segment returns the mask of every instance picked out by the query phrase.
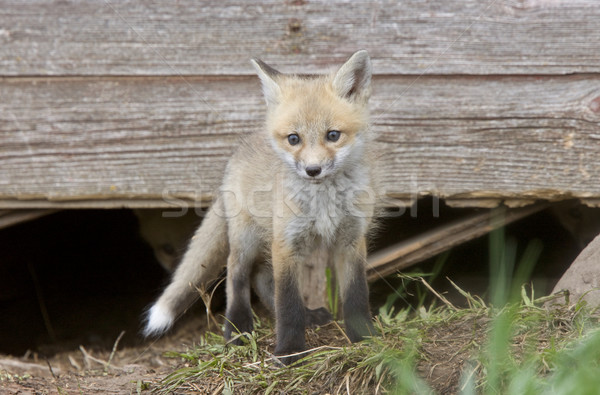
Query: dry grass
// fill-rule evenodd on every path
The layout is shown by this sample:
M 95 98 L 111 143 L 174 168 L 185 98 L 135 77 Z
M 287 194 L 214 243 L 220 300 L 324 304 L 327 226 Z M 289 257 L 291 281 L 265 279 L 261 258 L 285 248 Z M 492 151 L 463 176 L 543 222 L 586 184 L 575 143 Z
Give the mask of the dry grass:
M 302 394 L 455 393 L 504 393 L 511 387 L 523 388 L 523 371 L 531 375 L 526 382 L 538 390 L 561 374 L 565 358 L 577 349 L 577 344 L 588 341 L 587 336 L 597 324 L 595 313 L 582 304 L 570 307 L 566 305 L 542 306 L 547 298 L 536 301 L 524 294 L 521 301 L 496 310 L 465 293 L 470 303 L 470 308 L 459 309 L 449 305 L 428 309 L 421 307 L 415 312 L 384 307 L 376 319 L 382 336 L 352 345 L 348 343 L 339 325 L 335 323 L 307 332 L 307 340 L 312 352 L 297 365 L 285 368 L 273 355 L 274 335 L 270 323 L 257 320 L 257 327 L 244 346 L 227 345 L 221 335 L 206 333 L 200 344 L 183 353 L 173 353 L 169 356 L 181 359 L 181 367 L 164 380 L 153 385 L 155 391 L 161 393 L 212 393 L 267 394 L 271 393 Z M 598 366 L 598 357 L 590 356 L 590 366 Z
M 558 295 L 537 299 L 521 285 L 528 279 L 541 251 L 542 244 L 534 239 L 527 246 L 518 260 L 516 240 L 505 240 L 502 228 L 490 234 L 491 305 L 456 287 L 466 300 L 468 308 L 457 308 L 432 288 L 422 275 L 401 275 L 405 280 L 416 282 L 420 287 L 417 293 L 433 295 L 440 306 L 425 307 L 421 296 L 417 308 L 395 311 L 394 304 L 401 292 L 391 294 L 375 319 L 381 335 L 351 346 L 337 322 L 307 333 L 307 340 L 312 351 L 295 366 L 285 367 L 272 355 L 274 337 L 271 325 L 256 319 L 257 327 L 244 346 L 229 346 L 219 334 L 207 333 L 200 344 L 186 352 L 171 355 L 184 361 L 184 366 L 153 387 L 156 392 L 169 393 L 181 392 L 254 394 L 273 393 L 298 394 L 376 394 L 383 393 L 406 394 L 530 394 L 551 393 L 555 394 L 596 393 L 600 385 L 600 352 L 600 335 L 597 312 L 579 301 L 570 306 L 567 295 Z M 441 255 L 429 276 L 433 279 L 437 275 L 447 256 Z

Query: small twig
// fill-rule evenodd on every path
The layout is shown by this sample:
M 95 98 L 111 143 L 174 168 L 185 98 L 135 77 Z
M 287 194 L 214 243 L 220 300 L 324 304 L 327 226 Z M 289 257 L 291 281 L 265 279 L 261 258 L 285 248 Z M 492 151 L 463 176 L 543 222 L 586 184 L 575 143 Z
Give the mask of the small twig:
M 68 357 L 69 361 L 73 367 L 74 367 L 79 371 L 83 370 L 82 369 L 81 367 L 72 356 L 69 355 Z
M 114 344 L 110 355 L 107 363 L 105 367 L 105 372 L 107 372 L 110 365 L 114 356 L 119 343 L 122 337 L 124 336 L 125 332 L 126 331 L 121 331 Z
M 224 383 L 222 383 L 214 390 L 216 391 L 213 391 L 212 395 L 216 395 L 220 393 L 221 393 L 221 392 L 224 388 Z
M 265 350 L 265 353 L 269 356 L 269 360 L 273 360 L 281 363 L 278 358 L 282 358 L 307 354 L 317 351 L 322 350 L 343 350 L 343 347 L 337 347 L 324 345 L 309 349 L 299 352 L 291 354 L 276 356 L 272 354 Z M 243 365 L 244 368 L 253 368 L 258 366 L 263 361 L 257 361 Z M 281 364 L 282 367 L 286 365 Z
M 380 389 L 382 386 L 382 382 L 384 378 L 384 375 L 382 374 L 379 379 L 375 388 L 375 394 L 378 395 L 380 393 Z
M 94 357 L 89 354 L 81 344 L 79 347 L 80 350 L 83 354 L 85 358 L 84 360 L 87 368 L 90 369 L 91 365 L 88 360 L 90 360 L 100 364 L 107 368 L 109 365 L 109 363 L 100 359 Z M 116 366 L 112 366 L 113 369 L 124 370 L 121 368 Z
M 58 378 L 55 374 L 53 370 L 49 360 L 47 359 L 49 358 L 44 357 L 45 360 L 48 366 L 50 372 L 53 378 L 56 379 Z
M 569 290 L 565 289 L 550 295 L 541 297 L 534 300 L 533 302 L 536 304 L 543 304 L 547 302 L 563 298 L 565 299 L 565 305 L 569 307 L 569 300 L 570 294 Z
M 43 293 L 42 288 L 38 279 L 37 274 L 33 265 L 31 262 L 27 262 L 27 267 L 32 280 L 38 301 L 39 308 L 42 316 L 45 327 L 52 342 L 55 343 L 57 342 L 57 337 L 50 319 L 50 316 L 48 311 Z
M 477 301 L 471 294 L 463 290 L 448 277 L 445 278 L 450 282 L 450 283 L 462 296 L 466 298 L 470 308 L 475 308 L 478 304 L 485 307 L 485 302 L 481 301 Z
M 80 345 L 79 348 L 82 353 L 84 356 L 84 360 L 85 364 L 88 369 L 91 368 L 91 363 L 88 361 L 93 361 L 103 365 L 105 367 L 107 363 L 104 361 L 91 356 L 83 346 L 84 345 Z
M 82 345 L 80 345 L 79 348 L 83 355 L 83 360 L 85 367 L 86 371 L 87 370 L 91 369 L 91 363 L 90 365 L 89 355 Z
M 423 277 L 419 277 L 419 279 L 431 292 L 443 302 L 451 308 L 456 311 L 458 311 L 458 309 L 449 301 L 444 297 L 434 290 L 427 282 Z
M 285 366 L 278 357 L 271 353 L 265 350 L 265 352 L 268 356 L 269 354 L 269 360 L 273 361 L 276 365 L 281 368 L 285 367 Z
M 348 342 L 348 344 L 352 344 L 351 340 L 348 337 L 345 332 L 340 326 L 337 322 L 338 321 L 333 321 L 333 324 L 337 327 L 344 337 Z
M 348 395 L 351 395 L 350 388 L 350 373 L 349 371 L 346 375 L 346 390 Z
M 472 369 L 471 370 L 469 374 L 464 380 L 464 382 L 461 388 L 460 387 L 461 392 L 465 390 L 466 387 L 469 383 L 474 374 L 475 374 L 481 365 L 479 361 L 476 366 Z
M 226 278 L 221 278 L 213 288 L 210 295 L 202 284 L 201 287 L 191 284 L 190 285 L 194 287 L 199 294 L 205 306 L 207 317 L 207 327 L 210 328 L 211 326 L 211 319 L 216 328 L 219 328 L 219 324 L 218 322 L 212 313 L 211 306 L 213 297 L 215 292 L 217 288 Z
M 335 392 L 336 394 L 340 394 L 342 390 L 342 388 L 344 385 L 344 381 L 342 381 Z

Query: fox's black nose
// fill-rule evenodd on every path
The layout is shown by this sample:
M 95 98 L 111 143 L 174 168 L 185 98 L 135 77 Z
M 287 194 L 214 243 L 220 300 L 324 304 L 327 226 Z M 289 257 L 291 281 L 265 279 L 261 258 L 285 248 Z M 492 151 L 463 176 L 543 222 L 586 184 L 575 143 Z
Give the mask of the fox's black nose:
M 319 166 L 307 166 L 305 170 L 307 175 L 311 177 L 315 177 L 319 175 L 321 172 L 321 167 Z

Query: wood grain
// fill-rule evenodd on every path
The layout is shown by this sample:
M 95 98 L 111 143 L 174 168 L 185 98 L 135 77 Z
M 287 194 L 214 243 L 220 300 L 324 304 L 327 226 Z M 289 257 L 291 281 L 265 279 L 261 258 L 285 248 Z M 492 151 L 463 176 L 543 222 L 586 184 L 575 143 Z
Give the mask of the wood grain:
M 219 77 L 98 78 L 11 78 L 0 81 L 0 184 L 0 208 L 103 207 L 162 207 L 185 204 L 180 199 L 206 203 L 220 183 L 225 164 L 237 145 L 239 136 L 258 130 L 263 122 L 264 107 L 256 77 L 223 78 Z M 600 76 L 587 75 L 554 77 L 483 76 L 479 77 L 420 77 L 381 76 L 375 79 L 372 106 L 373 131 L 377 136 L 383 185 L 388 196 L 403 199 L 430 194 L 456 199 L 550 199 L 571 196 L 600 199 L 598 176 L 600 169 Z
M 38 0 L 34 1 L 0 0 L 0 76 L 203 75 L 248 75 L 252 72 L 248 59 L 252 57 L 262 57 L 286 71 L 321 72 L 341 62 L 357 49 L 364 48 L 371 52 L 376 72 L 382 74 L 481 74 L 563 74 L 600 72 L 600 8 L 595 0 L 466 0 L 426 2 L 419 0 L 396 2 L 381 0 L 354 2 L 345 1 L 267 0 L 249 3 L 238 0 L 210 1 L 180 0 L 174 3 L 155 0 Z

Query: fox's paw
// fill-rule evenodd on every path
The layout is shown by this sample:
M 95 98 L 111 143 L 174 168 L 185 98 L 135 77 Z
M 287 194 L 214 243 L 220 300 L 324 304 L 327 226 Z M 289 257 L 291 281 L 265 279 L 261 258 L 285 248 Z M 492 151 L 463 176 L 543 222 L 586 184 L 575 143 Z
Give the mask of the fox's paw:
M 246 342 L 241 338 L 246 333 L 250 334 L 253 330 L 253 320 L 251 312 L 243 312 L 239 311 L 235 314 L 228 314 L 225 326 L 224 336 L 227 341 L 232 344 L 237 345 L 242 345 Z
M 274 353 L 277 358 L 285 365 L 289 365 L 306 356 L 307 356 L 305 338 L 304 327 L 303 325 L 298 327 L 299 326 L 284 328 L 286 327 L 277 327 L 277 341 Z
M 348 320 L 346 319 L 345 325 L 346 329 L 346 333 L 351 342 L 355 343 L 361 341 L 367 337 L 374 337 L 379 336 L 379 332 L 375 329 L 370 319 L 360 319 Z
M 308 351 L 305 351 L 304 348 L 300 350 L 295 350 L 276 347 L 274 354 L 280 362 L 286 365 L 290 365 L 303 358 L 308 354 Z
M 306 327 L 310 327 L 312 328 L 324 325 L 332 321 L 333 317 L 329 311 L 323 307 L 315 309 L 310 309 L 306 308 Z

